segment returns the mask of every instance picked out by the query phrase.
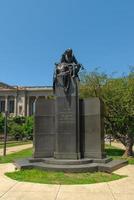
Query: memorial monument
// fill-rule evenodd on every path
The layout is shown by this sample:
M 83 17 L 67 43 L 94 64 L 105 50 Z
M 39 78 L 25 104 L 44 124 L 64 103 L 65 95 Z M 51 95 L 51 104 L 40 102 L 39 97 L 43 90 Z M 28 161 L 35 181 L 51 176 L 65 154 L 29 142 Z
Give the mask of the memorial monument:
M 112 172 L 114 170 L 126 164 L 126 161 L 118 160 L 112 160 L 111 158 L 107 158 L 104 149 L 104 134 L 103 115 L 104 117 L 103 108 L 104 106 L 102 101 L 98 98 L 80 99 L 79 96 L 79 70 L 84 67 L 80 64 L 79 64 L 74 55 L 72 49 L 67 49 L 62 56 L 60 63 L 55 64 L 55 69 L 53 79 L 53 85 L 54 99 L 47 99 L 40 97 L 36 100 L 35 109 L 35 116 L 34 139 L 34 149 L 33 158 L 17 161 L 16 164 L 18 168 L 40 168 L 45 170 L 73 172 L 102 171 Z

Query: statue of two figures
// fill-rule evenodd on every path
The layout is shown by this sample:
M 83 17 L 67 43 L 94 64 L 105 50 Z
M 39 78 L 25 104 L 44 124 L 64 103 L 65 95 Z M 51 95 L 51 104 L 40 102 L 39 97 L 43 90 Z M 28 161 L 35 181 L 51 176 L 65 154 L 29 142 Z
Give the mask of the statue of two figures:
M 78 88 L 79 77 L 78 74 L 81 68 L 83 69 L 83 66 L 77 62 L 77 61 L 73 53 L 72 49 L 67 49 L 62 56 L 61 59 L 60 63 L 56 64 L 53 81 L 53 90 L 55 94 L 60 93 L 60 91 L 62 91 L 67 95 L 74 93 L 74 89 L 75 91 L 77 87 Z M 58 89 L 58 92 L 55 91 Z

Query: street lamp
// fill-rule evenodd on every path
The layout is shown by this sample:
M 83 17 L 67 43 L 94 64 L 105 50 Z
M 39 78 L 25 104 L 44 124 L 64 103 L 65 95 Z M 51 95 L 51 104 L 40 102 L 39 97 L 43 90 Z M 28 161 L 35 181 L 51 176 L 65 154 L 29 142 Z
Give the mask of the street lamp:
M 6 156 L 6 151 L 7 137 L 7 121 L 8 111 L 5 111 L 5 116 L 4 129 L 4 143 L 3 156 Z

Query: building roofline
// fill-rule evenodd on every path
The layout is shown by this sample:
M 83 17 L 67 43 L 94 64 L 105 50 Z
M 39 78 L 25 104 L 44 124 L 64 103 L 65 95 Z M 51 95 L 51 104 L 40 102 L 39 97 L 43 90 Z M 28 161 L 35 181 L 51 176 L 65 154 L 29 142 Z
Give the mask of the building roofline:
M 39 86 L 41 85 L 37 86 L 23 86 L 19 85 L 15 85 L 11 87 L 16 88 L 52 88 L 52 86 Z
M 8 91 L 6 92 L 10 91 L 8 92 L 13 91 L 52 91 L 52 86 L 16 86 L 18 85 L 11 86 L 5 83 L 1 82 L 0 83 L 0 91 L 3 92 L 1 91 L 5 92 Z
M 14 86 L 9 85 L 3 82 L 0 82 L 0 89 L 14 89 Z

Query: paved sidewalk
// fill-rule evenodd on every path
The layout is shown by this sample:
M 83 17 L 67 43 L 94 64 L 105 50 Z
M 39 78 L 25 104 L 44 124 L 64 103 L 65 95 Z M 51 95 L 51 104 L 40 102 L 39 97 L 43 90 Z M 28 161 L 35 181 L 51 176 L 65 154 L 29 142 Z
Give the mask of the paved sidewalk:
M 125 149 L 124 145 L 122 143 L 118 142 L 111 142 L 111 146 L 117 147 L 118 148 Z M 133 145 L 133 149 L 134 151 L 134 147 Z M 110 143 L 105 143 L 108 144 Z
M 25 149 L 30 148 L 34 145 L 32 144 L 24 144 L 26 145 L 22 145 L 11 147 L 7 147 L 7 154 L 9 154 L 17 152 Z M 3 155 L 3 149 L 0 149 L 0 156 Z
M 21 182 L 18 182 L 8 178 L 8 177 L 4 176 L 4 173 L 8 171 L 14 171 L 15 168 L 13 164 L 0 164 L 0 200 L 91 200 L 133 200 L 134 198 L 134 167 L 133 165 L 129 165 L 122 168 L 116 171 L 116 173 L 124 175 L 128 175 L 128 177 L 115 181 L 104 183 L 85 185 L 52 185 Z

